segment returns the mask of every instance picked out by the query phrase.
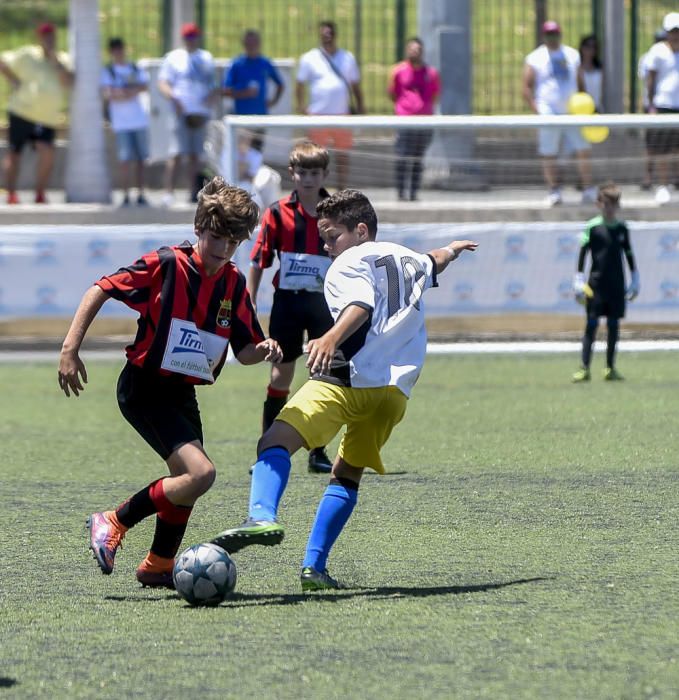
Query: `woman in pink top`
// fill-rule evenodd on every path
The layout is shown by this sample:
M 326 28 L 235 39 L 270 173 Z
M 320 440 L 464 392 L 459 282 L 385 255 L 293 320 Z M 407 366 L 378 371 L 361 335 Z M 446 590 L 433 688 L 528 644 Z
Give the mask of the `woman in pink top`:
M 417 37 L 408 40 L 406 44 L 406 59 L 393 67 L 387 92 L 395 104 L 395 113 L 400 116 L 423 115 L 431 115 L 440 93 L 440 80 L 438 70 L 425 64 L 423 60 L 423 42 Z M 395 147 L 397 156 L 396 165 L 396 182 L 399 200 L 406 200 L 406 181 L 409 168 L 410 177 L 409 200 L 415 201 L 421 182 L 423 157 L 434 133 L 430 130 L 412 129 L 403 129 L 398 131 Z

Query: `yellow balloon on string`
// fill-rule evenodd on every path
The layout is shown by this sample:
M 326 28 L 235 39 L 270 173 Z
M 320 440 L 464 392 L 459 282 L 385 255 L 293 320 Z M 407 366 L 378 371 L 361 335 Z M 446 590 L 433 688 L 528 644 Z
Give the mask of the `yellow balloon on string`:
M 586 126 L 581 128 L 581 134 L 585 140 L 591 143 L 601 143 L 608 138 L 610 131 L 609 127 L 605 126 Z
M 578 115 L 587 115 L 595 113 L 595 104 L 593 98 L 587 92 L 577 92 L 572 94 L 568 101 L 567 108 L 569 114 Z

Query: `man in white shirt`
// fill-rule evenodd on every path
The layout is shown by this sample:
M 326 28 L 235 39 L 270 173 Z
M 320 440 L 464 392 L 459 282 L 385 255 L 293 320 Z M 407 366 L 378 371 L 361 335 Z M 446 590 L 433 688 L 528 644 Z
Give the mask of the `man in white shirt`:
M 171 101 L 173 109 L 172 138 L 170 144 L 166 173 L 166 194 L 162 202 L 167 206 L 173 203 L 177 169 L 183 155 L 188 157 L 187 175 L 191 192 L 191 201 L 197 201 L 197 175 L 203 152 L 207 124 L 212 112 L 212 106 L 219 93 L 217 86 L 214 60 L 209 52 L 200 48 L 201 30 L 195 23 L 187 23 L 182 26 L 181 34 L 186 48 L 175 49 L 165 56 L 159 72 L 158 85 L 161 94 Z
M 638 70 L 637 74 L 641 84 L 642 94 L 642 105 L 644 113 L 648 113 L 648 78 L 649 68 L 648 63 L 650 50 L 640 56 L 638 63 Z M 644 178 L 641 187 L 644 190 L 651 190 L 655 167 L 653 154 L 649 148 L 649 134 L 651 130 L 646 130 L 645 137 L 645 157 Z M 654 33 L 654 44 L 665 41 L 668 38 L 666 33 L 662 28 Z
M 422 254 L 395 243 L 376 242 L 377 216 L 367 197 L 356 190 L 342 190 L 318 203 L 319 230 L 333 262 L 325 278 L 324 293 L 335 324 L 326 334 L 308 343 L 308 366 L 312 377 L 290 400 L 258 443 L 258 461 L 254 466 L 248 519 L 240 526 L 223 532 L 212 541 L 232 553 L 251 544 L 277 545 L 284 538 L 284 530 L 276 520 L 278 507 L 289 477 L 291 455 L 304 446 L 311 448 L 328 443 L 343 426 L 347 427 L 332 468 L 331 481 L 319 505 L 302 566 L 301 581 L 303 591 L 342 587 L 326 571 L 327 556 L 356 505 L 359 483 L 366 467 L 381 474 L 385 473 L 379 452 L 405 413 L 408 397 L 420 374 L 426 351 L 423 293 L 436 285 L 437 276 L 464 251 L 477 249 L 473 241 L 453 241 L 447 246 Z
M 130 165 L 133 161 L 136 166 L 136 182 L 138 190 L 137 204 L 143 206 L 148 204 L 144 194 L 144 166 L 149 154 L 148 141 L 149 116 L 141 95 L 148 90 L 149 77 L 147 73 L 126 58 L 124 41 L 120 38 L 113 38 L 109 40 L 110 63 L 103 67 L 100 80 L 100 87 L 111 129 L 115 134 L 117 157 L 120 164 L 121 178 L 124 195 L 122 206 L 130 206 Z
M 673 12 L 664 16 L 663 29 L 666 33 L 666 40 L 654 44 L 649 51 L 646 58 L 648 98 L 648 114 L 679 113 L 679 12 Z M 658 174 L 658 185 L 655 195 L 656 202 L 661 206 L 671 201 L 670 182 L 670 164 L 679 149 L 679 129 L 656 129 L 648 131 L 648 152 L 655 158 Z
M 319 26 L 320 32 L 320 46 L 309 51 L 300 58 L 297 71 L 296 93 L 297 109 L 299 113 L 313 115 L 347 115 L 352 113 L 363 114 L 364 110 L 363 96 L 360 81 L 360 72 L 354 56 L 348 51 L 338 48 L 336 41 L 337 28 L 333 21 L 322 21 Z M 352 134 L 349 129 L 319 129 L 311 129 L 308 138 L 319 145 L 334 150 L 339 190 L 347 186 L 349 162 L 348 152 L 353 145 Z M 305 97 L 305 87 L 308 83 L 309 100 Z
M 578 85 L 579 53 L 575 48 L 561 44 L 561 27 L 554 21 L 545 21 L 542 27 L 544 43 L 528 55 L 525 60 L 523 76 L 523 97 L 533 113 L 543 115 L 568 114 L 568 99 L 576 92 L 584 89 L 584 85 Z M 544 179 L 549 189 L 548 204 L 552 206 L 562 203 L 562 195 L 557 176 L 557 160 L 562 144 L 567 153 L 575 152 L 583 191 L 583 203 L 596 201 L 597 191 L 592 185 L 590 148 L 577 127 L 564 128 L 544 128 L 538 130 L 538 152 L 542 158 Z

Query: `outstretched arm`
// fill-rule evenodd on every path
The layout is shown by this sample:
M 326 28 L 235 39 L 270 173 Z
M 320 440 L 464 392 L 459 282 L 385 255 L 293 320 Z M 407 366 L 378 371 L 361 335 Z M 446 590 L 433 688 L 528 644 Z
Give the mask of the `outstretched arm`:
M 428 253 L 432 258 L 436 265 L 436 270 L 437 274 L 442 273 L 450 263 L 457 259 L 461 253 L 466 250 L 470 251 L 474 251 L 478 248 L 478 243 L 467 240 L 458 241 L 456 240 L 444 247 L 432 250 Z
M 79 396 L 79 391 L 84 390 L 83 383 L 87 383 L 87 374 L 84 364 L 79 356 L 80 347 L 87 331 L 98 312 L 109 297 L 101 288 L 95 285 L 85 293 L 74 316 L 62 347 L 58 372 L 58 379 L 60 387 L 68 398 L 71 390 L 75 396 Z
M 267 361 L 273 363 L 277 363 L 281 362 L 283 355 L 279 345 L 274 339 L 269 338 L 257 344 L 252 343 L 244 347 L 236 356 L 239 362 L 244 365 L 256 364 L 263 361 Z

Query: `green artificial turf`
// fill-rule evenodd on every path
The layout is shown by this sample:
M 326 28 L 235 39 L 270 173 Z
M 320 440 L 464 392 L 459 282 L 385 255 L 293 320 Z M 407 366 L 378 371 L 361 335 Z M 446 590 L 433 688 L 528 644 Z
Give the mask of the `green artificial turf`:
M 223 698 L 675 698 L 679 693 L 677 565 L 679 381 L 674 353 L 622 354 L 623 383 L 607 384 L 600 379 L 600 357 L 590 385 L 569 384 L 576 356 L 471 356 L 428 359 L 404 420 L 383 453 L 391 476 L 365 476 L 356 510 L 329 561 L 330 572 L 351 587 L 345 591 L 302 596 L 298 578 L 306 537 L 327 478 L 306 473 L 303 456 L 297 456 L 280 515 L 288 536 L 277 549 L 252 548 L 234 556 L 240 576 L 234 597 L 216 609 L 192 609 L 169 591 L 141 590 L 133 574 L 151 539 L 152 521 L 129 532 L 112 576 L 102 577 L 86 548 L 84 520 L 92 510 L 108 509 L 163 472 L 163 465 L 120 416 L 115 401 L 116 364 L 92 362 L 86 394 L 75 400 L 59 396 L 55 367 L 47 365 L 0 365 L 2 460 L 0 483 L 0 697 Z M 196 508 L 185 539 L 186 545 L 202 541 L 244 517 L 267 369 L 228 366 L 216 387 L 199 390 L 208 450 L 218 467 L 218 481 Z

